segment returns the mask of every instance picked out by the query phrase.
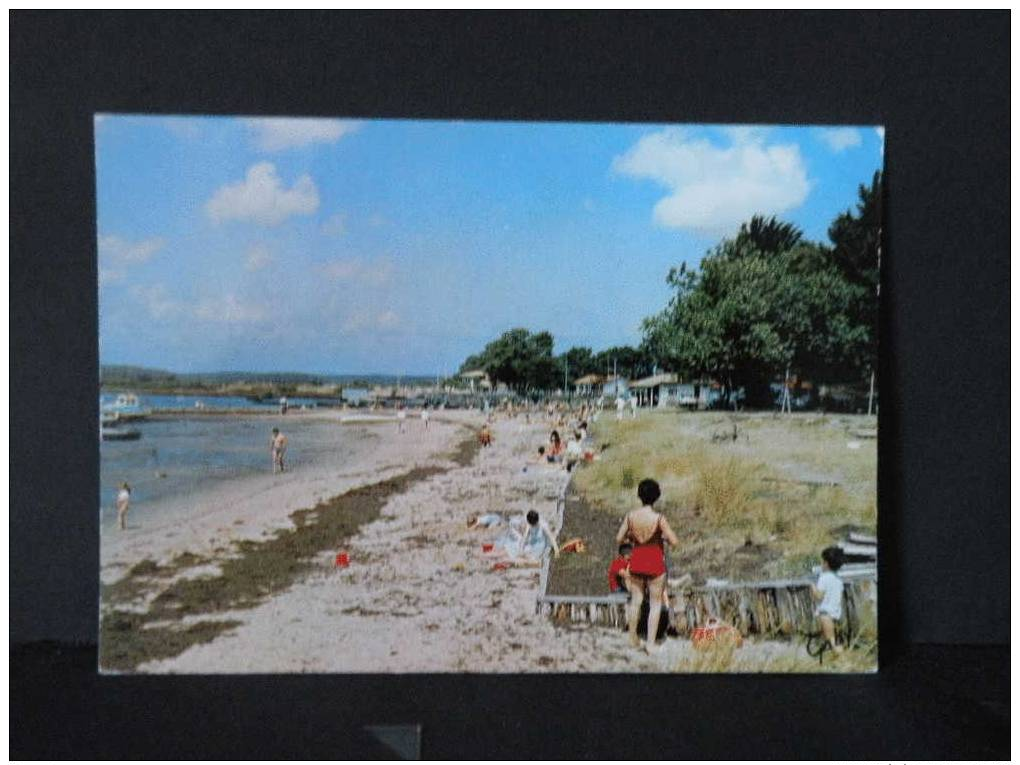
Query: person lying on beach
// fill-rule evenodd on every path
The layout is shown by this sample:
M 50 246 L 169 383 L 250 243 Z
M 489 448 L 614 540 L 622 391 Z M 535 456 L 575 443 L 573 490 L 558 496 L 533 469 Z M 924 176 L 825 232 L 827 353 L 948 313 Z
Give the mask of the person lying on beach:
M 467 526 L 469 530 L 489 528 L 502 524 L 502 517 L 494 513 L 488 513 L 480 516 L 472 515 L 467 520 Z
M 628 543 L 619 545 L 618 552 L 618 557 L 611 562 L 607 572 L 610 592 L 614 594 L 620 593 L 627 594 L 628 592 L 626 581 L 629 576 L 629 569 L 632 550 L 632 545 Z
M 121 482 L 116 499 L 116 505 L 118 521 L 118 526 L 120 530 L 126 529 L 126 518 L 129 508 L 130 502 L 131 488 L 127 482 Z
M 835 653 L 841 653 L 843 647 L 836 644 L 835 633 L 835 624 L 841 619 L 842 611 L 844 583 L 837 573 L 843 562 L 843 552 L 839 547 L 826 547 L 821 553 L 822 563 L 822 572 L 816 584 L 811 586 L 812 598 L 818 602 L 815 612 L 821 631 Z
M 526 514 L 526 525 L 523 532 L 519 531 L 511 525 L 509 535 L 501 541 L 502 551 L 506 558 L 506 562 L 516 566 L 527 567 L 535 567 L 541 565 L 543 555 L 547 550 L 551 550 L 554 557 L 559 558 L 559 550 L 556 538 L 547 524 L 536 511 L 532 510 Z
M 280 432 L 278 428 L 273 428 L 271 437 L 270 446 L 273 468 L 273 473 L 281 472 L 285 472 L 284 457 L 287 446 L 287 437 Z
M 662 603 L 666 581 L 665 544 L 679 546 L 679 541 L 665 517 L 654 509 L 654 505 L 661 495 L 661 490 L 657 482 L 652 479 L 644 479 L 638 485 L 638 496 L 643 506 L 626 514 L 615 539 L 620 544 L 631 542 L 633 546 L 627 585 L 631 595 L 631 608 L 628 617 L 628 629 L 632 645 L 638 648 L 641 644 L 637 633 L 641 607 L 647 589 L 649 603 Z M 652 607 L 649 617 L 647 652 L 654 652 L 659 610 Z

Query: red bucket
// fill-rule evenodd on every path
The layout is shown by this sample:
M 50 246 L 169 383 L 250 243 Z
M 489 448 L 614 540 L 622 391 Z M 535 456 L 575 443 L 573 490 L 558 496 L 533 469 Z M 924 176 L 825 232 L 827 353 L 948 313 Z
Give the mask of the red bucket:
M 337 554 L 335 561 L 335 566 L 339 568 L 344 568 L 349 566 L 349 556 L 347 552 L 341 552 Z
M 482 543 L 482 549 L 483 553 L 488 553 L 493 551 L 494 547 L 494 543 Z

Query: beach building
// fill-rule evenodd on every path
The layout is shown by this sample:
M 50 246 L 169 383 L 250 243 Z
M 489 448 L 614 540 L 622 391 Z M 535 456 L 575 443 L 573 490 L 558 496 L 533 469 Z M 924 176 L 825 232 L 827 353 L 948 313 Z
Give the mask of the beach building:
M 691 380 L 684 380 L 674 373 L 659 373 L 630 383 L 631 392 L 638 397 L 639 405 L 643 407 L 658 407 L 663 408 L 669 406 L 701 410 L 711 407 L 722 395 L 721 385 L 713 380 L 702 378 Z
M 603 376 L 595 374 L 589 374 L 574 380 L 574 394 L 581 397 L 593 397 L 599 395 L 604 378 Z
M 678 380 L 678 375 L 669 373 L 660 373 L 631 382 L 630 387 L 632 394 L 637 396 L 639 406 L 644 407 L 665 406 L 667 402 L 663 394 L 663 388 L 667 385 L 675 385 Z
M 700 410 L 710 408 L 722 397 L 722 387 L 718 382 L 708 379 L 687 380 L 679 380 L 663 385 L 661 394 L 664 405 L 669 405 Z
M 492 385 L 488 375 L 484 370 L 476 369 L 459 374 L 459 378 L 469 381 L 471 392 L 475 391 L 476 387 L 485 390 L 491 389 Z
M 616 375 L 612 375 L 604 379 L 601 388 L 601 393 L 602 397 L 613 398 L 620 396 L 628 398 L 630 394 L 630 381 L 626 378 Z

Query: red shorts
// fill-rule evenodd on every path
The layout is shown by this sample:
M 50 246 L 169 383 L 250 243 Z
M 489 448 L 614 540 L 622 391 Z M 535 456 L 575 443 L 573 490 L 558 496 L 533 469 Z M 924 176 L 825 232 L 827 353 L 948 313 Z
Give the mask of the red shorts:
M 665 560 L 662 546 L 658 544 L 637 545 L 633 549 L 630 564 L 630 573 L 648 577 L 656 577 L 666 573 Z

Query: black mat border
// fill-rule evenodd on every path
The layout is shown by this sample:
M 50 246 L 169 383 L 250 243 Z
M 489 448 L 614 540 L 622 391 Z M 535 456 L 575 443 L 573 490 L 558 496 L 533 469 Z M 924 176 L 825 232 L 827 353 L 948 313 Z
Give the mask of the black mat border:
M 1007 643 L 1008 591 L 1009 13 L 881 13 L 491 14 L 69 13 L 11 12 L 11 404 L 10 637 L 14 645 L 46 640 L 76 643 L 94 641 L 97 549 L 96 316 L 92 112 L 268 113 L 447 118 L 627 121 L 886 124 L 887 163 L 880 468 L 883 676 L 835 684 L 825 677 L 790 680 L 815 707 L 824 699 L 874 695 L 916 656 L 915 643 Z M 543 707 L 536 694 L 557 699 L 556 689 L 574 689 L 561 733 L 609 745 L 601 727 L 613 724 L 599 698 L 648 696 L 702 727 L 723 724 L 727 703 L 770 684 L 769 679 L 537 678 L 300 678 L 158 680 L 84 678 L 68 674 L 102 706 L 129 686 L 153 703 L 165 688 L 267 688 L 284 700 L 306 688 L 378 688 L 373 704 L 413 700 L 423 707 L 446 706 L 461 719 L 482 718 L 489 698 L 503 715 Z M 778 723 L 790 710 L 766 704 L 747 714 Z M 355 707 L 344 693 L 326 697 L 341 718 Z M 691 714 L 703 694 L 720 698 L 710 714 Z M 261 727 L 250 741 L 271 742 Z

